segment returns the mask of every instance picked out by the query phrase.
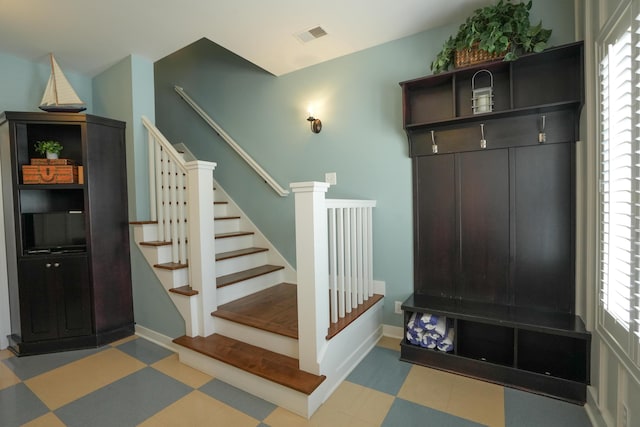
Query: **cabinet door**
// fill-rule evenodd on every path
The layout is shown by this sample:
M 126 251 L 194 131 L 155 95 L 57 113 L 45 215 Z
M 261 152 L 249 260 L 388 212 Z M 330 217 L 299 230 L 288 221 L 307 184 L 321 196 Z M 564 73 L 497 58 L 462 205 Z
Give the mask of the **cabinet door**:
M 516 305 L 572 313 L 574 309 L 574 224 L 573 157 L 572 152 L 573 144 L 567 143 L 515 148 L 515 207 L 516 215 L 515 238 L 516 246 L 515 251 L 514 288 Z
M 417 293 L 436 296 L 450 297 L 455 296 L 455 285 L 457 251 L 456 236 L 455 161 L 452 153 L 443 155 L 415 157 L 414 162 L 414 179 L 415 221 L 415 257 L 414 261 L 415 283 L 415 289 Z
M 59 337 L 66 337 L 86 335 L 92 333 L 91 310 L 88 266 L 87 259 L 84 255 L 77 257 L 65 257 L 57 259 L 54 263 L 54 268 L 58 288 L 57 315 L 58 333 Z
M 22 326 L 21 331 L 23 341 L 28 342 L 58 338 L 57 317 L 57 291 L 52 272 L 53 265 L 51 260 L 40 258 L 34 259 L 20 259 L 19 264 L 19 273 L 20 314 Z
M 509 157 L 507 149 L 500 149 L 463 153 L 459 154 L 459 190 L 460 228 L 460 263 L 461 275 L 457 296 L 465 300 L 504 304 L 508 303 L 509 263 L 510 243 L 509 239 L 510 219 Z
M 22 330 L 22 339 L 26 342 L 30 342 L 76 336 L 86 335 L 92 333 L 91 322 L 91 311 L 89 285 L 88 264 L 85 256 L 77 257 L 60 257 L 25 259 L 20 259 L 20 291 Z

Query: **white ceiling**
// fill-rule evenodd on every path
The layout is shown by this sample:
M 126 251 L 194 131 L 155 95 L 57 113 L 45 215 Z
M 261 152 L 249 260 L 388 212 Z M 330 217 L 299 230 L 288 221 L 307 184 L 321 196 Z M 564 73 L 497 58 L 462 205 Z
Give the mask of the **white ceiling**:
M 0 0 L 0 52 L 46 63 L 48 53 L 53 52 L 63 69 L 91 76 L 97 74 L 131 54 L 140 55 L 155 61 L 201 38 L 205 37 L 274 74 L 279 75 L 462 19 L 490 0 L 319 0 L 315 2 L 299 0 L 18 0 Z M 305 44 L 297 40 L 293 35 L 319 25 L 329 34 Z

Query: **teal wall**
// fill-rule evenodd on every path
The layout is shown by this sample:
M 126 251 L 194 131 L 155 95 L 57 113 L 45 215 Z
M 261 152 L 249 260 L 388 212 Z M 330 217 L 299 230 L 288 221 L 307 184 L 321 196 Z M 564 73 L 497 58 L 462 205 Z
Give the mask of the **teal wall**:
M 1 72 L 0 87 L 0 111 L 39 111 L 38 106 L 42 98 L 50 73 L 49 56 L 37 58 L 37 61 L 31 61 L 8 54 L 0 53 L 0 68 Z M 78 74 L 66 69 L 64 63 L 59 63 L 65 75 L 78 95 L 87 105 L 87 112 L 91 113 L 92 97 L 92 82 L 91 78 Z
M 293 195 L 281 199 L 174 93 L 173 85 L 179 85 L 266 170 L 283 186 L 299 181 L 323 181 L 325 172 L 336 172 L 338 185 L 329 190 L 327 197 L 375 199 L 378 204 L 374 213 L 374 279 L 386 281 L 387 301 L 404 300 L 413 291 L 411 168 L 406 137 L 402 128 L 400 82 L 429 74 L 429 64 L 446 38 L 457 31 L 457 23 L 359 52 L 279 77 L 275 77 L 210 41 L 203 39 L 155 63 L 156 124 L 172 143 L 184 142 L 199 159 L 217 162 L 215 178 L 287 259 L 294 265 L 295 248 Z M 574 41 L 574 0 L 537 0 L 531 12 L 532 22 L 543 21 L 545 27 L 554 29 L 551 45 Z M 309 103 L 315 104 L 315 115 L 324 121 L 321 134 L 312 134 L 305 118 Z M 393 303 L 386 303 L 383 323 L 400 326 L 402 317 L 393 313 Z
M 97 114 L 127 122 L 126 138 L 129 214 L 131 220 L 149 220 L 146 133 L 141 121 L 143 115 L 154 122 L 153 63 L 143 58 L 132 54 L 93 79 L 94 109 Z M 183 319 L 175 308 L 169 297 L 135 243 L 131 232 L 131 260 L 135 323 L 170 337 L 176 337 L 184 334 L 185 328 Z

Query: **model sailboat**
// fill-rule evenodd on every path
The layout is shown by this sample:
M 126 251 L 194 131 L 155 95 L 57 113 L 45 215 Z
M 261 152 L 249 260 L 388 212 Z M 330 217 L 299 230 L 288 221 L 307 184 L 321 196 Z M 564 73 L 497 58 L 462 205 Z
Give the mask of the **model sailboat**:
M 45 111 L 52 112 L 79 112 L 87 109 L 84 103 L 77 95 L 54 58 L 53 54 L 50 53 L 51 73 L 39 108 Z

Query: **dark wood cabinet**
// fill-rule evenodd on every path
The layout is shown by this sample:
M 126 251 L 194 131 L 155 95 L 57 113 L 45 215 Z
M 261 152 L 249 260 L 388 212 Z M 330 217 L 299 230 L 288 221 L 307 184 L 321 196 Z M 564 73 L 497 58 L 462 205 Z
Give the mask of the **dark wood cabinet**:
M 0 116 L 0 155 L 11 325 L 10 347 L 17 355 L 22 355 L 98 346 L 132 334 L 134 330 L 130 264 L 126 180 L 125 126 L 123 122 L 85 114 L 53 113 L 6 112 Z M 57 140 L 64 146 L 60 157 L 80 167 L 79 182 L 60 184 L 28 184 L 24 182 L 22 166 L 30 164 L 31 159 L 41 157 L 35 150 L 35 142 L 42 140 Z
M 447 353 L 414 345 L 405 338 L 401 348 L 402 359 L 578 402 L 584 404 L 589 376 L 590 335 L 575 310 L 575 144 L 578 139 L 579 117 L 583 101 L 583 44 L 579 42 L 524 56 L 514 62 L 493 62 L 402 83 L 404 127 L 408 136 L 413 168 L 414 266 L 414 294 L 403 304 L 406 325 L 413 313 L 427 313 L 447 317 L 456 334 L 453 350 Z M 479 70 L 489 70 L 493 76 L 494 105 L 491 112 L 474 114 L 472 108 L 472 80 Z

